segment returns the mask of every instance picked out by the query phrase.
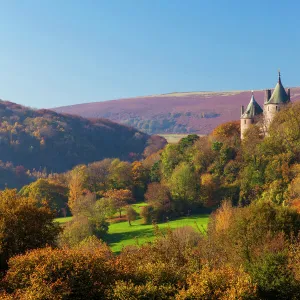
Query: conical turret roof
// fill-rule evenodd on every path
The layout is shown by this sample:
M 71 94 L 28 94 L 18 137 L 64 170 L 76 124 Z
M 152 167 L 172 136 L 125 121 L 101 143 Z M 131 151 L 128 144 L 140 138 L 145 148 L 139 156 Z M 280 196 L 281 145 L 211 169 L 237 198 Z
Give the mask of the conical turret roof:
M 270 98 L 266 103 L 267 104 L 285 104 L 290 101 L 289 97 L 281 82 L 280 71 L 279 74 L 279 78 L 274 90 Z
M 241 118 L 245 119 L 252 118 L 262 113 L 263 113 L 263 111 L 259 104 L 256 101 L 252 92 L 252 96 L 250 101 L 245 111 L 242 115 Z

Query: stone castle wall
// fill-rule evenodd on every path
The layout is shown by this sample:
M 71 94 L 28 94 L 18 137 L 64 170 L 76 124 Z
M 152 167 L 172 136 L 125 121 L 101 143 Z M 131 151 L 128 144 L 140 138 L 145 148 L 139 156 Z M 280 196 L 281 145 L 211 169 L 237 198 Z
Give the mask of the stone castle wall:
M 265 104 L 264 107 L 264 113 L 263 111 L 264 116 L 264 120 L 266 128 L 268 128 L 270 124 L 274 118 L 276 114 L 284 105 L 285 104 Z
M 246 119 L 242 119 L 240 120 L 241 124 L 240 122 L 241 126 L 241 139 L 245 138 L 244 137 L 244 134 L 247 129 L 254 123 L 254 120 L 250 118 Z

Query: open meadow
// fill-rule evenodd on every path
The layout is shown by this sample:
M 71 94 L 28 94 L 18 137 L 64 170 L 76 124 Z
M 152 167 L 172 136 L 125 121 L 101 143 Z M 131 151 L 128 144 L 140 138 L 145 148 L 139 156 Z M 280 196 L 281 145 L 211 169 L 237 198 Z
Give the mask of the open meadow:
M 154 241 L 155 237 L 155 229 L 153 225 L 143 225 L 142 221 L 139 217 L 137 220 L 131 222 L 131 225 L 125 220 L 115 223 L 111 222 L 109 226 L 109 230 L 104 239 L 104 241 L 108 243 L 114 253 L 120 252 L 124 246 L 133 245 L 141 245 L 142 243 Z M 209 215 L 207 214 L 200 214 L 186 217 L 179 218 L 175 220 L 171 220 L 165 223 L 158 224 L 158 228 L 160 229 L 160 233 L 163 234 L 166 230 L 170 229 L 174 229 L 186 226 L 190 226 L 197 230 L 202 230 L 206 229 L 208 221 Z M 139 213 L 142 206 L 147 205 L 143 201 L 142 203 L 133 204 L 134 209 Z M 65 218 L 57 218 L 56 221 L 63 224 L 64 223 L 71 221 L 72 217 L 67 217 Z

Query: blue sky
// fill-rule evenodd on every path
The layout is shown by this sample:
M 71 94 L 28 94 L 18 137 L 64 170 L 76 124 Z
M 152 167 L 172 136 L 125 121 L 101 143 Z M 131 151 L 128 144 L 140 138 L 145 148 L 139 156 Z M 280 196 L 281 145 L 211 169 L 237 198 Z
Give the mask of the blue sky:
M 250 1 L 238 0 L 108 0 L 25 0 L 0 0 L 0 98 L 33 107 L 43 107 L 48 108 L 57 106 L 179 91 L 210 91 L 250 89 L 261 89 L 274 86 L 277 80 L 277 69 L 281 68 L 283 83 L 287 86 L 300 86 L 300 80 L 300 20 L 299 15 L 300 1 L 254 0 Z

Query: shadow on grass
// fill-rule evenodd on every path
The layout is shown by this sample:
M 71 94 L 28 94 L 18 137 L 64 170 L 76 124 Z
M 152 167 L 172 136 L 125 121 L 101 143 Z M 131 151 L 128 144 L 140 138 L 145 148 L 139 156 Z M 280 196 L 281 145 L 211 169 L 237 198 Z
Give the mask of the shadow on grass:
M 149 238 L 153 237 L 153 228 L 144 228 L 146 229 L 142 229 L 134 230 L 129 232 L 111 233 L 104 236 L 103 240 L 111 246 L 121 242 L 121 241 L 135 239 L 138 241 L 139 238 Z

